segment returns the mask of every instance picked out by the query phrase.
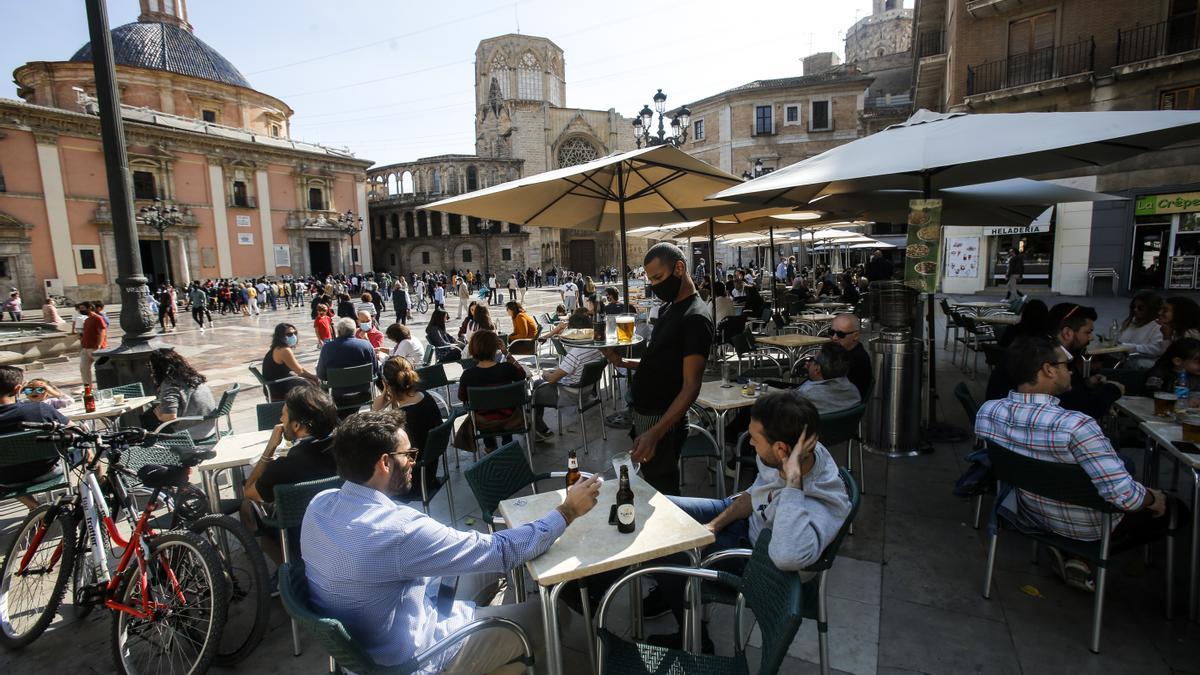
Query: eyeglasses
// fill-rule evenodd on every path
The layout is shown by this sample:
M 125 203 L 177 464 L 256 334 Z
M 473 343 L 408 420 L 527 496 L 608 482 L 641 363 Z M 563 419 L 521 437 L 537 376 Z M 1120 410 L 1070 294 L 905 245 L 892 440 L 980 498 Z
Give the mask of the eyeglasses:
M 406 451 L 400 451 L 389 453 L 388 454 L 392 456 L 400 456 L 407 457 L 411 460 L 415 460 L 419 454 L 419 450 L 415 449 L 411 449 Z
M 851 335 L 859 333 L 861 331 L 857 330 L 849 331 L 849 332 L 837 330 L 832 330 L 832 335 L 840 339 L 843 339 Z
M 37 394 L 44 394 L 48 390 L 44 387 L 26 387 L 22 389 L 22 393 L 26 395 Z
M 1068 366 L 1072 362 L 1069 360 L 1065 361 L 1057 361 L 1047 362 L 1047 364 L 1051 365 L 1056 367 L 1061 365 Z

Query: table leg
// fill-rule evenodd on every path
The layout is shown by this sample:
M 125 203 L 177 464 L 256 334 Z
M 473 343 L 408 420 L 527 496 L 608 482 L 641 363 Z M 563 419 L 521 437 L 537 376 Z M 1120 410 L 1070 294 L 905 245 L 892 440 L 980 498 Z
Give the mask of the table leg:
M 724 499 L 725 491 L 725 478 L 724 469 L 726 446 L 726 410 L 715 410 L 717 427 L 715 433 L 722 464 L 716 467 L 716 480 L 719 486 L 720 497 Z M 737 490 L 736 484 L 733 489 Z
M 1192 535 L 1189 570 L 1190 577 L 1189 590 L 1189 617 L 1190 621 L 1196 621 L 1200 610 L 1200 518 L 1197 514 L 1197 509 L 1200 505 L 1200 471 L 1193 467 L 1192 471 L 1193 483 L 1192 506 Z
M 547 664 L 547 672 L 551 675 L 562 675 L 562 669 L 561 654 L 559 650 L 559 639 L 557 621 L 557 613 L 553 598 L 557 595 L 545 586 L 539 585 L 539 593 L 542 605 L 545 645 Z
M 202 471 L 202 481 L 205 492 L 208 498 L 210 513 L 218 513 L 220 509 L 219 494 L 219 489 L 216 482 L 216 472 L 212 471 Z
M 1088 355 L 1084 354 L 1081 358 L 1083 363 L 1082 368 L 1082 378 L 1087 379 L 1090 375 L 1092 357 Z
M 585 579 L 579 579 L 579 587 L 581 598 L 581 607 L 583 611 L 583 615 L 589 660 L 589 670 L 597 675 L 596 670 L 596 651 L 595 628 L 593 622 L 590 604 L 589 591 Z
M 641 577 L 637 577 L 632 580 L 629 585 L 630 589 L 630 608 L 631 634 L 634 640 L 640 642 L 644 640 L 644 634 L 642 608 L 642 594 Z M 630 566 L 630 570 L 637 569 L 639 565 Z
M 684 638 L 683 648 L 687 651 L 700 654 L 701 632 L 701 617 L 703 610 L 701 596 L 701 581 L 697 579 L 690 579 L 688 586 L 691 590 L 687 609 L 685 613 L 685 626 L 680 627 Z M 700 549 L 693 549 L 686 552 L 690 559 L 691 567 L 700 567 Z

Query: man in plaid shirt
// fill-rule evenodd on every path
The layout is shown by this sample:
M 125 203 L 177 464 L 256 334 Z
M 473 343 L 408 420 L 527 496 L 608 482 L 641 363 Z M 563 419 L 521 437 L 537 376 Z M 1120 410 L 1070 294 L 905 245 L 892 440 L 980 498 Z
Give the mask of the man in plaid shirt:
M 1057 397 L 1071 388 L 1070 354 L 1057 341 L 1046 336 L 1015 342 L 1007 352 L 1007 364 L 1016 389 L 1005 398 L 988 401 L 978 411 L 975 429 L 976 435 L 1017 453 L 1045 461 L 1079 464 L 1086 471 L 1101 497 L 1125 512 L 1114 516 L 1114 540 L 1130 537 L 1153 537 L 1166 530 L 1167 499 L 1161 491 L 1145 487 L 1135 480 L 1094 419 L 1082 413 L 1063 409 Z M 1037 526 L 1061 536 L 1094 542 L 1102 536 L 1099 512 L 1018 490 L 1019 513 Z

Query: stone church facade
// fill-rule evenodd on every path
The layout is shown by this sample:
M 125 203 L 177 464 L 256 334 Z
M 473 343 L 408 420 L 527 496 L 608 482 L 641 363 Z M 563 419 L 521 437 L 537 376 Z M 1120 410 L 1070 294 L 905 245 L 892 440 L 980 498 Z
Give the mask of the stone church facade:
M 369 169 L 370 234 L 375 268 L 400 272 L 457 269 L 481 270 L 489 260 L 493 271 L 503 274 L 515 269 L 563 267 L 592 275 L 600 267 L 620 264 L 619 240 L 611 233 L 523 226 L 518 223 L 495 223 L 428 211 L 421 207 L 443 198 L 558 168 L 579 164 L 608 154 L 633 148 L 632 121 L 614 111 L 566 108 L 566 75 L 562 49 L 544 37 L 510 34 L 480 41 L 475 54 L 475 155 L 441 155 Z M 645 242 L 631 238 L 630 261 L 640 260 Z

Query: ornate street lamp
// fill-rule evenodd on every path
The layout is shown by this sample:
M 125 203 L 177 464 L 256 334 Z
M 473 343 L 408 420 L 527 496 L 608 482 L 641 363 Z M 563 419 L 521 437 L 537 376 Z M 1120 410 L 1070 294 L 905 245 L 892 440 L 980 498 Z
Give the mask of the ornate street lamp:
M 163 263 L 167 286 L 173 285 L 171 277 L 170 266 L 164 236 L 165 231 L 171 227 L 178 224 L 182 219 L 178 208 L 173 205 L 168 207 L 156 196 L 152 206 L 143 207 L 139 211 L 139 215 L 143 223 L 151 227 L 159 233 L 160 251 Z
M 341 214 L 338 218 L 336 224 L 342 232 L 350 237 L 351 249 L 352 274 L 357 273 L 355 257 L 354 237 L 360 233 L 363 229 L 364 222 L 361 216 L 356 217 L 352 211 L 348 210 L 345 214 Z
M 691 111 L 684 105 L 671 119 L 669 123 L 665 124 L 667 95 L 659 88 L 653 98 L 655 110 L 651 110 L 648 105 L 643 107 L 638 116 L 634 118 L 633 123 L 634 133 L 638 148 L 662 145 L 671 145 L 677 147 L 687 142 Z M 651 136 L 651 127 L 656 110 L 658 115 L 657 136 Z

